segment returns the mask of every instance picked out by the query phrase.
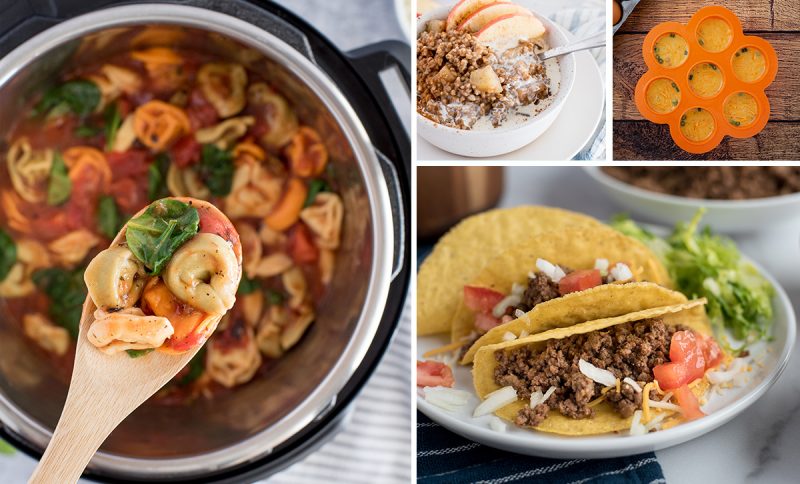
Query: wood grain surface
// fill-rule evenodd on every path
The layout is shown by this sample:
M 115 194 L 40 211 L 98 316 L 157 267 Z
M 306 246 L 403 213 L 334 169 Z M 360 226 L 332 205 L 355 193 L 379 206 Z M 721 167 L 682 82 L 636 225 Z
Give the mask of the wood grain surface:
M 800 52 L 800 0 L 642 0 L 626 22 L 614 37 L 613 52 L 614 81 L 613 86 L 613 126 L 614 160 L 800 160 Z M 642 43 L 647 33 L 658 24 L 667 21 L 687 22 L 696 11 L 708 5 L 722 5 L 733 11 L 740 19 L 746 33 L 760 36 L 771 43 L 779 58 L 779 69 L 776 79 L 766 91 L 771 105 L 770 121 L 760 135 L 747 139 L 725 138 L 720 145 L 709 153 L 698 155 L 687 153 L 676 146 L 670 136 L 668 127 L 644 120 L 635 105 L 633 98 L 636 84 L 647 69 L 641 55 Z

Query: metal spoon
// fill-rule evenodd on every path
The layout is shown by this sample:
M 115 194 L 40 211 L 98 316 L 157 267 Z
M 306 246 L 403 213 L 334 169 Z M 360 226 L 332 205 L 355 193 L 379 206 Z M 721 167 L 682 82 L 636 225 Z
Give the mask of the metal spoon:
M 542 61 L 574 52 L 585 50 L 593 48 L 602 47 L 606 45 L 606 32 L 604 31 L 569 44 L 548 50 L 539 55 L 539 56 Z

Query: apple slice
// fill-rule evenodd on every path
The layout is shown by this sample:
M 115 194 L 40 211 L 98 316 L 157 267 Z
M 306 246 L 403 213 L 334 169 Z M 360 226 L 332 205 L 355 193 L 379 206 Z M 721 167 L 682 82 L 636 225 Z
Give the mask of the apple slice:
M 532 15 L 531 11 L 516 4 L 501 2 L 494 2 L 479 9 L 472 14 L 459 24 L 458 29 L 473 33 L 479 31 L 487 24 L 498 17 L 517 14 L 524 15 Z
M 447 32 L 453 30 L 465 19 L 477 10 L 491 3 L 510 3 L 510 0 L 461 0 L 450 10 L 446 23 Z
M 486 44 L 491 43 L 496 43 L 509 44 L 516 40 L 523 39 L 534 39 L 542 36 L 545 32 L 545 27 L 539 19 L 532 15 L 527 15 L 513 14 L 496 18 L 487 24 L 479 31 L 475 35 L 479 41 Z

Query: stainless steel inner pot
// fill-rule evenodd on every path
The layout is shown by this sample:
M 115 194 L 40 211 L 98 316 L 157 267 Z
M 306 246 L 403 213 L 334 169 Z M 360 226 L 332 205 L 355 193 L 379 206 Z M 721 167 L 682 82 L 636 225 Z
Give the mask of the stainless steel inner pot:
M 391 193 L 383 173 L 394 173 L 390 162 L 379 160 L 357 116 L 334 83 L 313 63 L 277 37 L 242 20 L 213 11 L 180 5 L 140 4 L 102 10 L 71 19 L 49 29 L 22 44 L 0 62 L 0 139 L 5 139 L 12 120 L 21 114 L 28 99 L 58 79 L 69 66 L 101 59 L 131 47 L 161 45 L 166 38 L 175 46 L 196 50 L 241 63 L 271 81 L 290 101 L 304 123 L 317 127 L 327 144 L 345 206 L 343 241 L 333 282 L 321 303 L 318 318 L 300 344 L 254 382 L 211 401 L 201 399 L 184 408 L 147 404 L 135 412 L 112 434 L 88 467 L 100 474 L 126 478 L 183 477 L 226 469 L 262 458 L 328 411 L 368 351 L 382 316 L 393 272 L 397 270 L 398 256 L 393 252 L 401 214 L 393 213 Z M 22 335 L 0 301 L 0 420 L 7 430 L 34 448 L 44 449 L 58 419 L 66 394 L 66 386 L 53 376 L 51 366 Z

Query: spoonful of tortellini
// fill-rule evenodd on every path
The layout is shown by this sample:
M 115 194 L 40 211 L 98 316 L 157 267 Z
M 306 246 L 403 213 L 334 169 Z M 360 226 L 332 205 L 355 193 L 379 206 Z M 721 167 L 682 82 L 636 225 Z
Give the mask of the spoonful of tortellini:
M 189 198 L 167 198 L 154 202 L 132 218 L 117 235 L 109 248 L 98 254 L 89 264 L 84 276 L 89 293 L 83 307 L 71 384 L 63 411 L 50 443 L 31 479 L 31 483 L 60 483 L 76 482 L 94 454 L 107 437 L 124 419 L 185 367 L 215 330 L 221 319 L 234 304 L 242 272 L 242 250 L 238 233 L 225 215 L 208 202 Z

